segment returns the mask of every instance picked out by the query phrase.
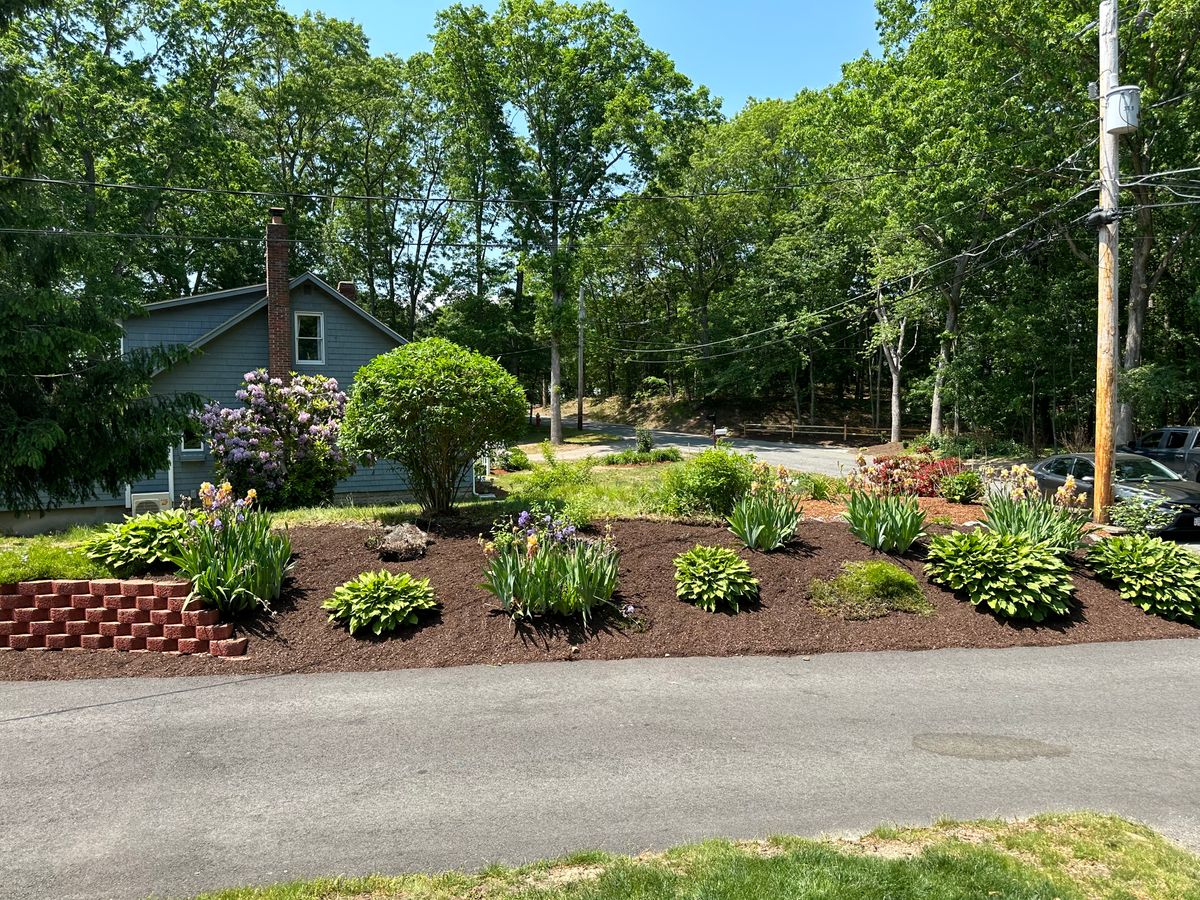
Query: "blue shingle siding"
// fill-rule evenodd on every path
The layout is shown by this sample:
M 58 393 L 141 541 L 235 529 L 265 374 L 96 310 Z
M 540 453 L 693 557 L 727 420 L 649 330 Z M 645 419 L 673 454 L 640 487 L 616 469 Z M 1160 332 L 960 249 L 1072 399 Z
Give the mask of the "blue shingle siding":
M 147 316 L 128 319 L 124 322 L 124 345 L 127 350 L 166 345 L 189 344 L 216 328 L 264 296 L 262 291 L 233 297 L 164 308 L 152 311 Z

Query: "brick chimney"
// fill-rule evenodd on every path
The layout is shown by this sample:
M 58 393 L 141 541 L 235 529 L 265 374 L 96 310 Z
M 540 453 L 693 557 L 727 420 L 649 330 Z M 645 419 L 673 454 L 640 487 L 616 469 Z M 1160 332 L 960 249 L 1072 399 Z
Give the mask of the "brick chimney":
M 355 282 L 349 281 L 340 281 L 337 286 L 337 290 L 340 294 L 353 302 L 357 302 L 357 288 Z
M 290 292 L 288 228 L 283 219 L 284 212 L 282 208 L 274 207 L 269 210 L 270 220 L 266 228 L 266 287 L 268 330 L 268 371 L 270 376 L 288 380 L 292 367 L 292 319 L 290 299 Z

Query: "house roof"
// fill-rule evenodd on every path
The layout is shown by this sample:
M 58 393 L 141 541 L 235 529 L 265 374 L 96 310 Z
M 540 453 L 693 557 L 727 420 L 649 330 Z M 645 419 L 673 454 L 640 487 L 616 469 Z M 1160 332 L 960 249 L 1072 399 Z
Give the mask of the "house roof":
M 198 349 L 266 306 L 266 283 L 205 293 L 146 304 L 145 309 L 150 313 L 206 302 L 230 299 L 245 295 L 254 301 L 220 324 L 189 343 L 189 349 Z M 408 343 L 407 339 L 342 294 L 329 284 L 311 272 L 307 271 L 289 281 L 289 289 L 294 291 L 297 287 L 307 284 L 311 285 L 399 343 Z

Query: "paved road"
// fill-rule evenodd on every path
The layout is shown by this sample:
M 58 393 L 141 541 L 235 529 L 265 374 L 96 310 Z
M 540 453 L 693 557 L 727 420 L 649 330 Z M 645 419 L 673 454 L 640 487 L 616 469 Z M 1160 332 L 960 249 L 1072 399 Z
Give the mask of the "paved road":
M 853 468 L 856 452 L 842 447 L 833 447 L 816 444 L 804 444 L 743 439 L 733 439 L 732 443 L 738 450 L 752 452 L 759 458 L 773 465 L 784 465 L 792 469 L 833 475 L 844 474 Z M 575 454 L 560 452 L 559 456 L 583 455 L 633 447 L 634 430 L 631 426 L 585 420 L 585 427 L 621 436 L 621 441 L 601 446 L 595 445 Z M 676 447 L 683 451 L 698 451 L 711 446 L 711 439 L 700 435 L 658 430 L 654 430 L 655 446 Z
M 882 821 L 929 821 L 936 817 L 1020 816 L 1050 809 L 1109 809 L 1144 820 L 1192 846 L 1200 847 L 1200 766 L 1196 754 L 1200 640 L 1014 650 L 847 654 L 802 658 L 667 659 L 300 676 L 213 678 L 0 684 L 0 895 L 13 898 L 140 897 L 323 874 L 432 870 L 519 861 L 590 847 L 635 852 L 715 835 L 742 837 L 866 829 Z

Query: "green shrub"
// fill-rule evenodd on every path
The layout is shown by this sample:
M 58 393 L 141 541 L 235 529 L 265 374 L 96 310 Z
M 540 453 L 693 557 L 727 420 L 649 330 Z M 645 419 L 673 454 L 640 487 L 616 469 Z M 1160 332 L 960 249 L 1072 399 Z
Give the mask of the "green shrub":
M 1032 543 L 1046 545 L 1055 555 L 1064 556 L 1083 546 L 1087 516 L 1085 512 L 1057 504 L 1037 496 L 1018 499 L 1002 493 L 993 493 L 987 498 L 983 517 L 984 527 L 995 534 L 1022 536 Z
M 934 537 L 930 542 L 926 571 L 931 580 L 964 594 L 972 604 L 985 606 L 1001 617 L 1041 622 L 1048 617 L 1065 615 L 1070 612 L 1073 586 L 1068 566 L 1047 545 L 1034 543 L 1020 534 L 1002 534 L 981 529 L 954 533 Z
M 125 518 L 124 522 L 107 525 L 101 533 L 85 542 L 82 549 L 92 561 L 111 570 L 119 576 L 144 573 L 154 567 L 169 563 L 188 531 L 186 510 L 175 509 Z
M 915 497 L 873 494 L 854 490 L 849 497 L 844 517 L 852 533 L 870 548 L 887 553 L 897 554 L 907 552 L 914 542 L 924 536 L 925 515 Z
M 798 496 L 802 499 L 811 499 L 817 501 L 826 501 L 835 500 L 845 492 L 847 484 L 844 478 L 816 473 L 798 473 L 794 479 L 794 488 Z
M 85 579 L 103 577 L 113 574 L 105 566 L 88 558 L 82 549 L 67 547 L 48 538 L 40 537 L 23 542 L 20 549 L 0 551 L 0 583 L 11 584 L 16 582 L 49 579 Z
M 764 487 L 747 494 L 738 501 L 728 519 L 729 530 L 742 541 L 748 549 L 769 552 L 782 546 L 793 538 L 801 518 L 801 511 L 796 498 L 783 484 L 780 490 Z
M 630 449 L 603 455 L 597 459 L 602 465 L 638 465 L 668 462 L 676 462 L 682 460 L 682 453 L 676 448 L 657 448 L 647 451 Z
M 719 547 L 698 545 L 691 550 L 680 554 L 674 558 L 676 590 L 679 599 L 696 605 L 709 612 L 716 612 L 721 605 L 738 612 L 741 603 L 750 602 L 758 596 L 758 580 L 752 576 L 750 566 L 734 551 Z
M 524 432 L 526 423 L 525 398 L 520 383 L 496 361 L 437 337 L 405 344 L 368 362 L 355 376 L 353 395 L 347 407 L 341 437 L 355 452 L 396 461 L 407 470 L 413 492 L 426 514 L 439 514 L 451 509 L 462 474 L 487 446 L 515 442 Z
M 502 609 L 515 619 L 545 615 L 578 616 L 586 627 L 592 611 L 609 604 L 618 582 L 619 551 L 608 535 L 598 541 L 580 537 L 574 524 L 552 513 L 536 510 L 522 512 L 514 521 L 498 523 L 483 549 L 489 558 L 482 587 L 499 599 Z
M 979 474 L 973 470 L 965 470 L 960 472 L 944 476 L 940 480 L 938 484 L 938 494 L 950 502 L 963 504 L 972 502 L 980 497 L 983 492 L 983 483 Z
M 1162 499 L 1139 495 L 1135 495 L 1120 500 L 1109 508 L 1110 523 L 1136 534 L 1147 534 L 1161 531 L 1169 527 L 1175 519 L 1175 512 L 1169 507 L 1165 506 Z
M 336 588 L 331 598 L 324 602 L 323 608 L 330 610 L 329 621 L 347 624 L 351 635 L 361 630 L 368 630 L 377 636 L 389 633 L 405 625 L 416 625 L 421 613 L 435 609 L 438 604 L 428 579 L 417 579 L 407 573 L 391 573 L 385 570 L 366 572 Z
M 845 562 L 841 574 L 831 579 L 812 581 L 810 588 L 813 604 L 818 610 L 835 614 L 846 620 L 858 620 L 882 617 L 894 610 L 922 615 L 931 615 L 934 607 L 924 596 L 916 579 L 908 572 L 895 564 L 883 561 Z
M 1122 598 L 1140 607 L 1145 611 L 1172 619 L 1200 622 L 1200 558 L 1186 549 L 1157 537 L 1144 534 L 1114 536 L 1100 541 L 1091 547 L 1087 556 L 1088 563 L 1099 576 L 1116 587 Z
M 635 400 L 642 401 L 649 399 L 652 397 L 666 395 L 669 391 L 669 386 L 666 380 L 660 377 L 654 376 L 647 376 L 642 381 L 639 389 L 635 395 Z
M 531 469 L 531 463 L 527 454 L 519 447 L 514 446 L 501 450 L 495 457 L 496 465 L 508 472 L 524 471 Z
M 653 447 L 653 434 L 650 429 L 643 427 L 636 427 L 635 433 L 636 450 L 642 453 L 649 453 Z
M 533 467 L 526 482 L 530 489 L 536 492 L 544 492 L 566 487 L 586 485 L 592 481 L 591 469 L 595 466 L 595 460 L 590 457 L 581 460 L 562 462 L 553 459 L 545 464 Z
M 290 569 L 291 545 L 286 533 L 272 532 L 270 514 L 260 511 L 249 511 L 252 499 L 232 501 L 224 484 L 219 490 L 205 483 L 200 490 L 201 509 L 191 511 L 189 530 L 170 559 L 193 584 L 189 601 L 217 609 L 224 618 L 236 618 L 260 608 L 267 611 L 280 594 L 283 580 Z
M 675 516 L 699 514 L 726 516 L 731 513 L 735 504 L 748 491 L 752 478 L 752 457 L 719 447 L 706 450 L 665 472 L 658 504 L 664 513 Z

